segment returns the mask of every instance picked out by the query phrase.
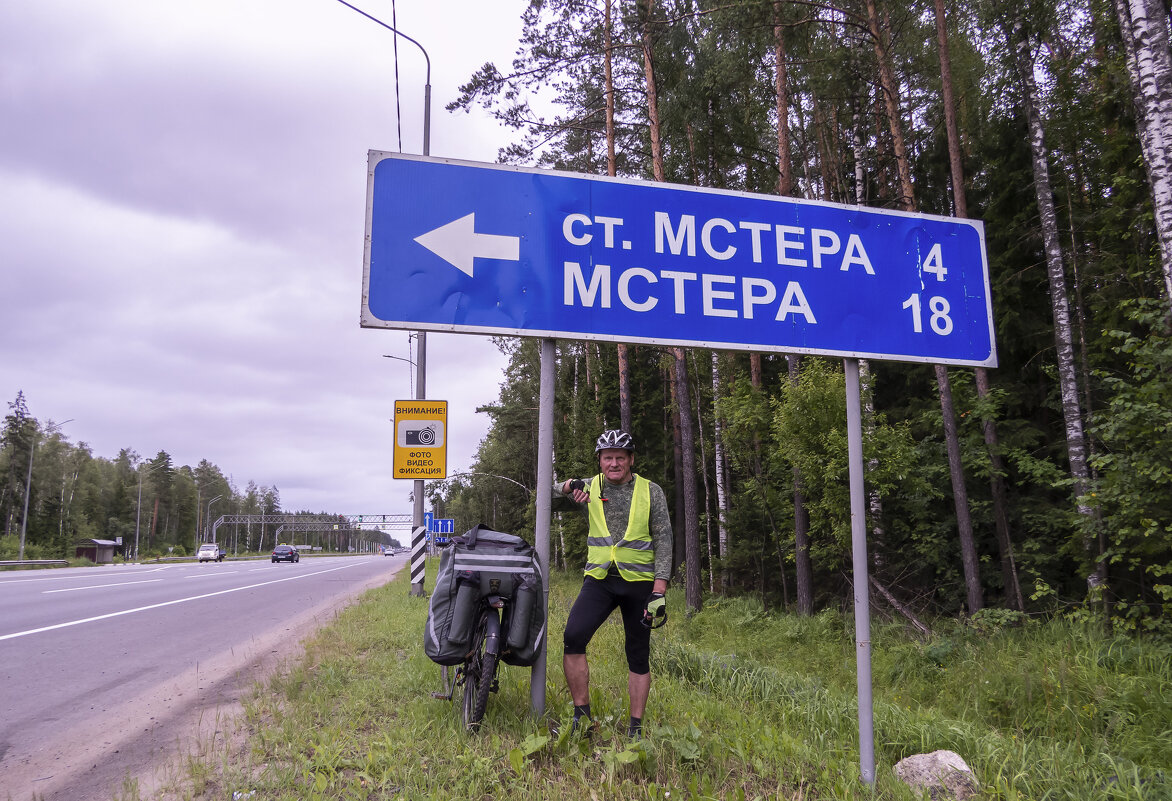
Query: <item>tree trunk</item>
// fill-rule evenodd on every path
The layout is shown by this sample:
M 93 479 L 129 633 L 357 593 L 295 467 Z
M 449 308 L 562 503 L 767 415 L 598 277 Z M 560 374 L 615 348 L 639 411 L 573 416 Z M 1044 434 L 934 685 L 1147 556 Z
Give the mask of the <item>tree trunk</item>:
M 937 365 L 935 369 L 940 396 L 958 530 L 970 614 L 983 607 L 980 589 L 979 563 L 972 531 L 957 432 L 950 387 L 945 366 Z M 904 141 L 898 99 L 898 89 L 879 19 L 875 0 L 867 0 L 868 20 L 879 66 L 880 80 L 900 183 L 901 202 L 907 211 L 916 211 L 915 191 L 911 181 L 910 165 Z
M 978 560 L 973 534 L 959 446 L 959 441 L 951 390 L 947 370 L 944 365 L 934 365 L 939 392 L 951 480 L 954 492 L 954 499 L 964 572 L 968 610 L 970 616 L 984 607 Z
M 1070 470 L 1074 483 L 1074 494 L 1079 514 L 1091 518 L 1091 509 L 1081 500 L 1088 488 L 1089 480 L 1083 423 L 1080 405 L 1063 260 L 1058 232 L 1057 217 L 1052 194 L 1043 126 L 1038 105 L 1038 95 L 1033 73 L 1033 61 L 1019 17 L 1006 32 L 1022 87 L 1028 126 L 1036 198 L 1039 210 L 1051 296 L 1059 380 Z M 1092 539 L 1084 533 L 1083 546 L 1088 558 L 1092 556 Z
M 718 544 L 719 557 L 722 561 L 721 578 L 721 592 L 726 591 L 728 586 L 727 570 L 722 566 L 728 552 L 728 533 L 726 524 L 727 514 L 727 502 L 725 484 L 725 464 L 723 438 L 723 424 L 720 407 L 721 380 L 719 355 L 714 351 L 712 355 L 712 373 L 713 395 L 715 477 L 717 498 Z
M 682 347 L 671 348 L 674 359 L 674 384 L 679 423 L 681 469 L 678 475 L 677 492 L 682 493 L 684 505 L 682 525 L 684 529 L 686 574 L 685 593 L 686 605 L 690 613 L 699 611 L 702 605 L 700 576 L 699 543 L 696 509 L 695 460 L 685 354 Z M 654 0 L 646 0 L 646 16 L 643 22 L 642 41 L 652 156 L 653 173 L 656 181 L 665 181 L 661 143 L 661 135 L 652 51 L 651 23 Z
M 809 516 L 805 503 L 802 478 L 799 468 L 795 466 L 792 470 L 794 493 L 795 560 L 796 576 L 796 597 L 798 614 L 804 616 L 812 615 L 814 610 L 812 568 L 810 553 Z M 787 355 L 788 369 L 788 380 L 795 386 L 799 379 L 800 355 Z
M 778 124 L 777 128 L 779 176 L 778 193 L 783 196 L 793 196 L 794 185 L 788 125 L 789 100 L 784 29 L 782 22 L 782 1 L 776 0 L 773 5 L 775 50 L 775 99 Z M 810 559 L 809 516 L 806 508 L 800 469 L 795 466 L 792 471 L 793 481 L 796 590 L 797 611 L 799 615 L 813 615 L 812 565 Z M 788 381 L 797 383 L 800 356 L 790 353 L 787 357 Z M 784 563 L 782 567 L 783 595 L 788 596 L 784 583 Z M 757 373 L 759 386 L 760 368 L 758 363 Z
M 565 571 L 569 570 L 567 560 L 564 527 L 560 514 L 557 523 L 559 539 L 559 548 L 561 569 Z
M 614 120 L 615 116 L 613 70 L 613 42 L 612 33 L 613 29 L 611 0 L 605 0 L 604 9 L 605 18 L 604 23 L 604 71 L 606 106 L 605 131 L 607 146 L 607 174 L 612 177 L 617 174 L 615 150 L 615 141 Z
M 782 0 L 775 0 L 773 7 L 774 14 L 775 62 L 775 94 L 778 123 L 777 128 L 778 150 L 778 194 L 782 196 L 793 196 L 794 182 L 789 138 L 788 119 L 788 92 L 785 37 L 781 16 L 783 5 Z
M 892 140 L 892 146 L 899 179 L 901 207 L 914 212 L 916 205 L 910 171 L 910 163 L 902 133 L 901 118 L 898 103 L 898 86 L 888 54 L 875 0 L 866 0 L 868 21 L 880 72 L 880 85 Z
M 607 149 L 607 175 L 613 177 L 617 174 L 615 150 L 614 109 L 614 92 L 612 62 L 613 47 L 612 30 L 611 0 L 606 0 L 604 10 L 604 72 L 606 107 L 605 130 Z M 631 432 L 631 403 L 629 361 L 629 346 L 625 343 L 617 343 L 620 419 L 620 429 L 626 432 Z
M 697 382 L 695 398 L 695 404 L 697 431 L 700 450 L 700 458 L 698 462 L 703 483 L 706 530 L 707 555 L 709 567 L 709 593 L 715 593 L 714 571 L 710 568 L 715 564 L 712 543 L 712 516 L 709 512 L 712 508 L 710 485 L 707 470 L 706 444 L 703 429 L 703 415 L 701 407 L 701 393 L 698 382 L 699 374 L 696 368 L 695 352 L 691 351 L 692 372 L 697 375 Z
M 156 497 L 153 505 L 151 521 L 148 534 L 147 545 L 149 549 L 155 534 L 156 523 L 158 516 L 159 499 Z
M 1008 521 L 1008 502 L 996 423 L 992 417 L 983 417 L 982 428 L 991 467 L 991 493 L 995 528 L 1006 600 L 1010 606 L 1024 612 L 1024 601 L 1017 573 Z M 949 155 L 955 216 L 967 219 L 967 199 L 955 106 L 944 0 L 935 0 L 935 16 L 942 85 L 942 98 Z M 989 394 L 988 370 L 977 366 L 975 373 L 978 396 L 984 400 Z
M 982 422 L 984 438 L 989 455 L 992 475 L 991 484 L 995 530 L 998 543 L 1000 562 L 1007 604 L 1019 611 L 1025 611 L 1024 599 L 1017 571 L 1008 521 L 1008 503 L 1004 477 L 1005 468 L 1000 452 L 999 439 L 995 423 L 992 418 L 984 418 Z M 982 367 L 975 370 L 978 396 L 984 400 L 989 394 L 988 371 Z
M 1136 112 L 1140 142 L 1152 192 L 1156 228 L 1161 250 L 1164 287 L 1168 303 L 1172 308 L 1172 54 L 1170 50 L 1169 19 L 1167 7 L 1161 0 L 1114 0 L 1121 31 Z
M 871 489 L 867 491 L 871 546 L 870 550 L 872 562 L 877 568 L 883 565 L 883 544 L 885 540 L 885 531 L 883 525 L 883 509 L 882 498 L 877 490 Z M 874 435 L 875 425 L 875 413 L 872 386 L 873 380 L 869 361 L 863 358 L 859 363 L 860 389 L 862 396 L 862 416 L 864 428 L 864 442 Z M 877 470 L 878 460 L 873 457 L 866 461 L 866 471 Z
M 873 576 L 869 576 L 871 585 L 885 598 L 892 607 L 912 623 L 913 626 L 925 637 L 930 637 L 932 633 L 931 629 L 925 624 L 909 609 L 895 598 L 892 593 Z
M 864 167 L 864 155 L 863 124 L 866 114 L 860 109 L 867 104 L 860 98 L 855 110 L 855 119 L 854 123 L 855 133 L 853 142 L 854 158 L 855 203 L 859 205 L 865 205 L 867 196 Z
M 629 346 L 625 343 L 617 343 L 617 362 L 619 389 L 620 427 L 622 431 L 630 433 L 632 425 L 631 414 L 631 400 L 629 358 Z
M 685 468 L 682 455 L 683 441 L 678 390 L 673 364 L 668 370 L 666 378 L 669 389 L 669 412 L 671 420 L 673 469 L 675 491 L 674 496 L 673 559 L 673 579 L 678 577 L 678 570 L 681 564 L 681 556 L 686 555 L 685 526 L 686 513 L 684 495 L 682 490 Z
M 954 97 L 944 0 L 935 0 L 935 18 L 939 59 L 941 67 L 942 99 L 949 154 L 954 203 L 954 212 L 957 217 L 967 218 L 967 201 L 964 189 L 964 181 Z
M 665 181 L 662 152 L 657 90 L 655 80 L 652 48 L 651 23 L 654 0 L 646 0 L 645 17 L 642 28 L 642 44 L 649 124 L 649 129 L 653 175 L 655 180 L 659 182 Z
M 700 612 L 702 601 L 699 538 L 696 494 L 694 437 L 692 426 L 686 357 L 684 348 L 676 347 L 672 349 L 674 359 L 674 373 L 681 439 L 681 456 L 682 468 L 677 489 L 683 496 L 683 522 L 685 553 L 685 601 L 689 613 Z
M 760 353 L 750 353 L 750 377 L 752 386 L 756 389 L 761 389 L 763 381 L 763 377 L 761 357 Z

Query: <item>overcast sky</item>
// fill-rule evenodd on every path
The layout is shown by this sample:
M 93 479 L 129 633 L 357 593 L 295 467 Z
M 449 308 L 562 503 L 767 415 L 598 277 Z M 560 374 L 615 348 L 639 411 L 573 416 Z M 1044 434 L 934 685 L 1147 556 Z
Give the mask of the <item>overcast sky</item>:
M 6 406 L 23 390 L 31 414 L 43 423 L 73 419 L 61 429 L 72 443 L 87 442 L 95 456 L 113 458 L 126 446 L 147 459 L 166 449 L 177 466 L 209 459 L 243 488 L 249 480 L 279 487 L 283 508 L 346 513 L 408 513 L 411 482 L 391 479 L 393 400 L 412 397 L 412 367 L 382 355 L 408 356 L 407 332 L 359 328 L 368 149 L 399 151 L 393 34 L 334 0 L 204 0 L 182 3 L 147 0 L 24 0 L 0 4 L 0 398 Z M 431 155 L 491 162 L 511 135 L 482 114 L 449 113 L 443 109 L 478 66 L 490 60 L 505 68 L 517 46 L 524 0 L 397 0 L 397 28 L 423 45 L 431 59 Z M 474 409 L 497 398 L 504 360 L 486 337 L 430 334 L 426 396 L 449 401 L 449 468 L 466 470 L 489 422 Z M 421 153 L 425 60 L 415 44 L 398 39 L 402 152 Z M 354 5 L 391 24 L 392 0 L 353 0 Z

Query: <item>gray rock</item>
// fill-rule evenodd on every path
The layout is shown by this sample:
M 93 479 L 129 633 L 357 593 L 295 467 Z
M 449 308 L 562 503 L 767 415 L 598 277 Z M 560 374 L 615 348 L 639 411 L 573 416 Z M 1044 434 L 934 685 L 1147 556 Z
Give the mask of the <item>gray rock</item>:
M 958 754 L 945 750 L 939 750 L 928 754 L 913 755 L 902 760 L 895 765 L 893 771 L 898 778 L 913 789 L 922 792 L 926 790 L 933 801 L 953 800 L 966 801 L 977 796 L 981 790 L 970 768 Z

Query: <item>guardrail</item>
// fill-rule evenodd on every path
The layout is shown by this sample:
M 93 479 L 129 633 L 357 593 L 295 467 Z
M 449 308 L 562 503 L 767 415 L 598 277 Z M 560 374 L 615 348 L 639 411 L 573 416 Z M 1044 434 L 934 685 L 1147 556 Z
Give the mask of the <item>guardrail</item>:
M 68 560 L 38 559 L 40 560 L 0 560 L 0 567 L 46 566 L 58 566 L 63 565 L 67 566 L 69 564 Z

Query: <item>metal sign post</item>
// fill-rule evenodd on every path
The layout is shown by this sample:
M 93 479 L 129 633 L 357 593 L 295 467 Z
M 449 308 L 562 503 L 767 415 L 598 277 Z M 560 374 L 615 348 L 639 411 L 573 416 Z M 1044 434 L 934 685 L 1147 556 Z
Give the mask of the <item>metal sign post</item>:
M 541 343 L 538 437 L 538 452 L 535 530 L 535 546 L 541 572 L 544 577 L 545 607 L 548 611 L 549 585 L 550 529 L 552 498 L 550 489 L 553 483 L 553 431 L 555 368 L 556 353 L 554 339 L 543 339 Z M 538 717 L 544 714 L 547 664 L 547 647 L 549 632 L 547 627 L 531 677 L 531 708 L 534 715 Z
M 869 577 L 866 535 L 866 513 L 860 389 L 858 359 L 844 359 L 847 423 L 850 504 L 851 510 L 852 554 L 857 686 L 858 692 L 858 719 L 860 738 L 860 762 L 862 778 L 868 784 L 873 784 L 875 769 L 874 758 L 869 599 Z

